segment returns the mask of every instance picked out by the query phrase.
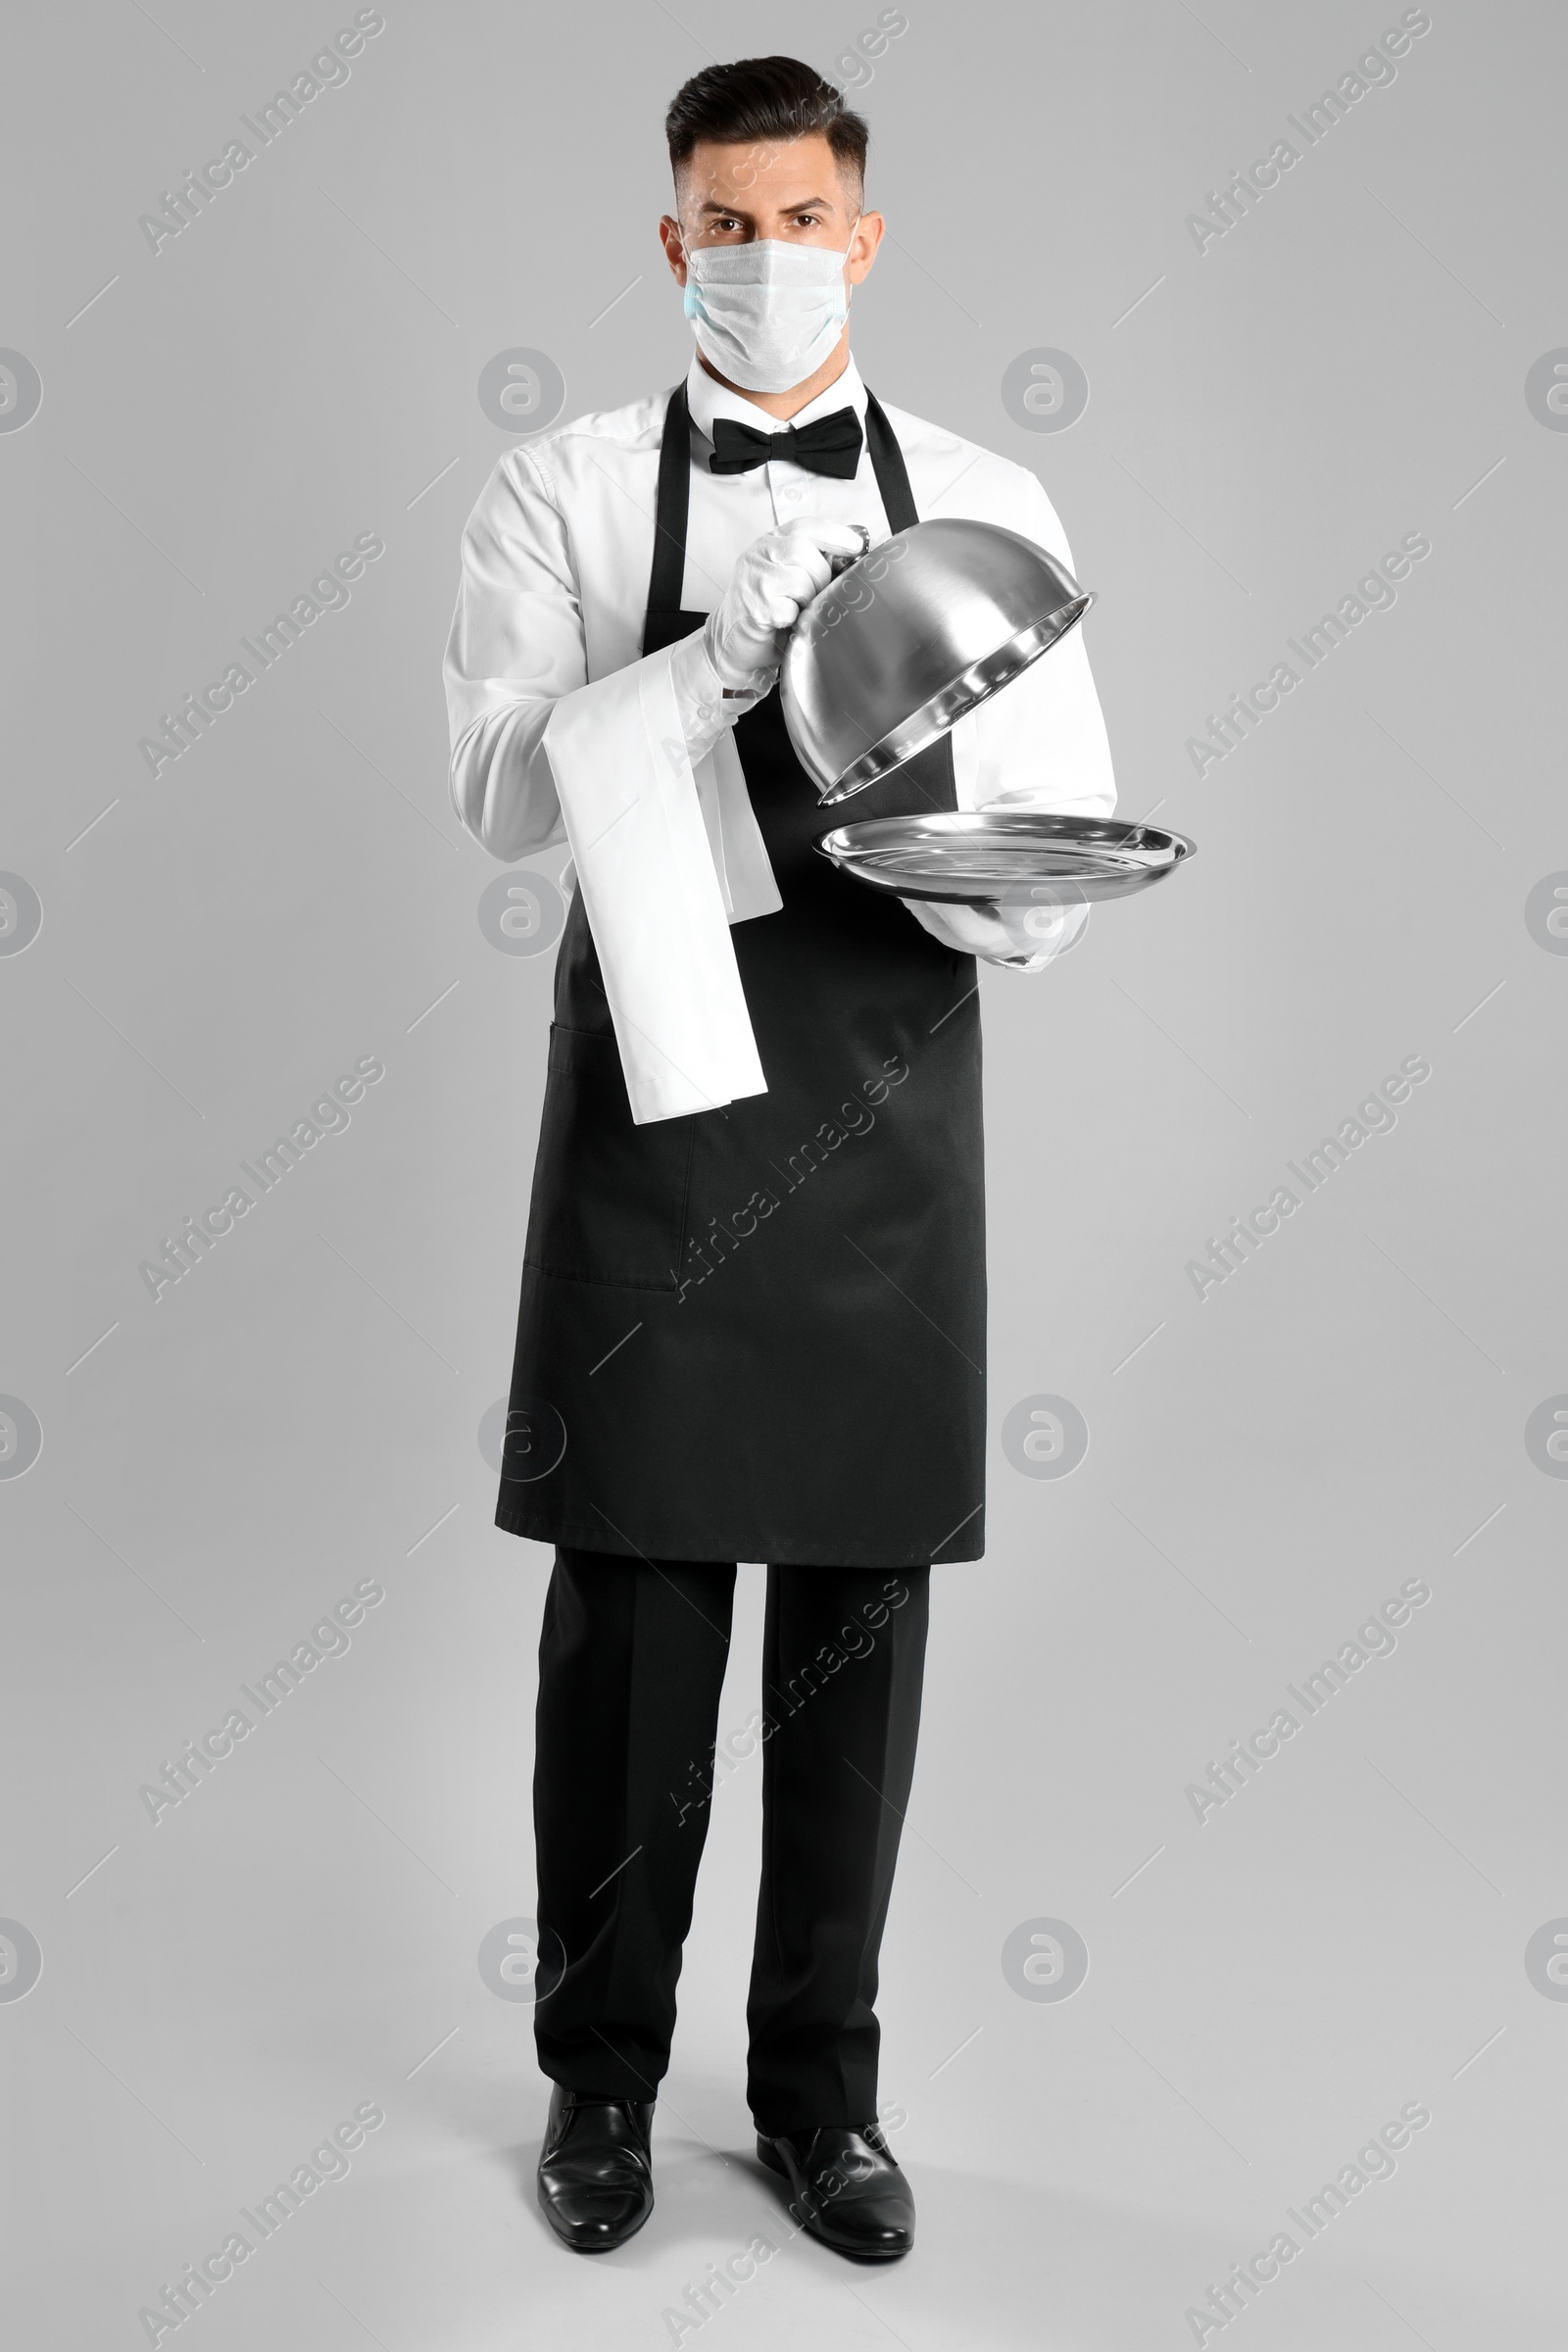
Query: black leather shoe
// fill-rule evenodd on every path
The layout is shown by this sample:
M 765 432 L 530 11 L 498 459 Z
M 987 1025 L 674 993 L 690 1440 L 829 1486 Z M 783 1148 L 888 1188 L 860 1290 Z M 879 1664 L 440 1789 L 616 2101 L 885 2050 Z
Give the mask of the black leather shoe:
M 588 2253 L 612 2250 L 625 2243 L 645 2223 L 654 2207 L 649 2147 L 655 2102 L 605 2101 L 582 2097 L 558 2084 L 554 2086 L 538 2171 L 538 2199 L 550 2226 L 571 2250 Z
M 809 2233 L 837 2252 L 860 2260 L 891 2260 L 908 2252 L 914 2239 L 914 2203 L 906 2179 L 889 2151 L 875 2123 L 860 2128 L 828 2126 L 793 2134 L 773 2136 L 759 2134 L 758 2152 L 761 2162 L 788 2180 L 792 2189 L 791 2210 Z

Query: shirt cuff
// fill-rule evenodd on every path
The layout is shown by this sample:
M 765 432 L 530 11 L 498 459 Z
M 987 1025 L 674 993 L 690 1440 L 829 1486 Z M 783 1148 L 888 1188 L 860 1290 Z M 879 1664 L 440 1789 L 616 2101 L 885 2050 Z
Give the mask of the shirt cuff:
M 670 676 L 683 736 L 694 768 L 737 719 L 756 705 L 757 695 L 727 696 L 707 652 L 705 628 L 699 630 L 670 649 Z

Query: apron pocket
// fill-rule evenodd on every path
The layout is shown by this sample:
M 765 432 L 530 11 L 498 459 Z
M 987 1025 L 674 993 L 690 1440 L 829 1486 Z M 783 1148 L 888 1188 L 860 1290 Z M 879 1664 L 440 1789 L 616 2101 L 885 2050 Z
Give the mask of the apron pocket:
M 567 1280 L 671 1292 L 676 1290 L 693 1143 L 693 1119 L 688 1116 L 637 1126 L 632 1120 L 615 1037 L 551 1024 L 549 1059 L 524 1261 L 546 1275 Z

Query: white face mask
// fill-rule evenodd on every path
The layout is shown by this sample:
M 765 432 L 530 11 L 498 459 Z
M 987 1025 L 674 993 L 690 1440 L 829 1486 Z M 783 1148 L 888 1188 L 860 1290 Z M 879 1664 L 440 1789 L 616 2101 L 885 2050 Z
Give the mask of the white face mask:
M 839 340 L 850 307 L 844 275 L 847 252 L 778 240 L 750 241 L 690 249 L 684 307 L 701 350 L 722 376 L 748 391 L 783 392 L 806 380 L 821 367 Z

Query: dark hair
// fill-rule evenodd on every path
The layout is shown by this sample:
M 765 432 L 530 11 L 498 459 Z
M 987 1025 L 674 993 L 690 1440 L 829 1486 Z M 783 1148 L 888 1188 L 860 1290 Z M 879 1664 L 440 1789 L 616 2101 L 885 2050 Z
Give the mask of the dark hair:
M 845 106 L 842 92 L 824 80 L 814 69 L 791 57 L 777 56 L 710 66 L 684 82 L 666 112 L 665 124 L 671 167 L 676 176 L 700 139 L 722 143 L 788 141 L 816 133 L 825 134 L 838 166 L 863 184 L 869 130 L 864 119 Z

